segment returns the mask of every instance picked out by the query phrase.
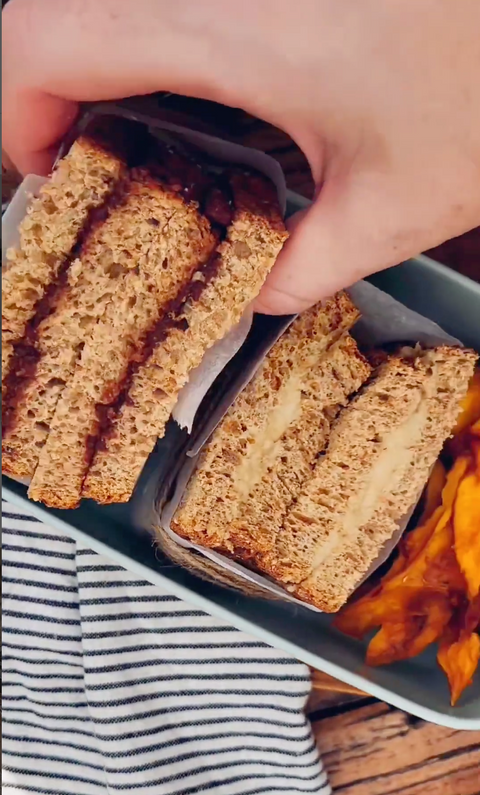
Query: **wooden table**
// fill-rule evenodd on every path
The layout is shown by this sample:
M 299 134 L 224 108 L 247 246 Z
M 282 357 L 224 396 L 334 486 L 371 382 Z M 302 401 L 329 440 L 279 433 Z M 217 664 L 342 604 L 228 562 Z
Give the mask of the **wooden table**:
M 428 724 L 365 695 L 318 672 L 313 672 L 314 688 L 308 710 L 316 737 L 334 792 L 341 795 L 480 795 L 480 732 L 455 731 Z M 305 157 L 284 133 L 237 110 L 177 97 L 169 97 L 161 101 L 170 120 L 190 125 L 269 152 L 282 164 L 290 188 L 310 198 L 313 193 L 313 183 Z M 438 259 L 480 282 L 480 228 L 470 234 L 449 242 L 431 254 Z
M 317 742 L 335 795 L 428 795 L 480 795 L 480 732 L 455 731 L 427 723 L 368 696 L 338 691 L 339 683 L 324 681 L 324 674 L 313 672 L 314 688 L 309 707 L 309 715 Z

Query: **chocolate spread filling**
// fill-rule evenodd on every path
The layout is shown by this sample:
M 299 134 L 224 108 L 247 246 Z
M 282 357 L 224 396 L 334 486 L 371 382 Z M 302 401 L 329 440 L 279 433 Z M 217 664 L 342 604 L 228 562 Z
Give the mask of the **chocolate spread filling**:
M 215 252 L 197 273 L 202 273 L 202 279 L 197 279 L 186 283 L 175 299 L 165 306 L 161 317 L 155 321 L 130 359 L 126 372 L 122 380 L 116 386 L 115 395 L 112 399 L 112 388 L 105 394 L 104 401 L 96 405 L 98 423 L 95 434 L 90 436 L 87 442 L 86 461 L 89 467 L 95 453 L 107 449 L 108 440 L 114 435 L 114 423 L 122 406 L 132 404 L 129 394 L 131 385 L 136 373 L 148 360 L 158 345 L 162 343 L 173 329 L 187 330 L 188 324 L 184 314 L 185 306 L 198 300 L 202 292 L 217 274 L 220 261 L 220 256 Z
M 93 433 L 87 439 L 85 458 L 87 471 L 96 452 L 106 449 L 108 439 L 114 434 L 114 423 L 122 406 L 129 403 L 129 391 L 136 372 L 145 364 L 157 345 L 164 341 L 170 331 L 175 328 L 186 330 L 186 319 L 182 316 L 185 304 L 197 301 L 208 283 L 214 279 L 218 270 L 219 256 L 216 250 L 203 266 L 196 271 L 202 278 L 193 279 L 186 283 L 174 299 L 163 308 L 162 315 L 153 324 L 131 356 L 124 376 L 117 384 L 108 386 L 101 401 L 96 405 L 97 423 Z M 177 192 L 187 201 L 193 201 L 197 203 L 202 214 L 207 217 L 219 241 L 225 238 L 235 210 L 232 190 L 226 173 L 210 173 L 205 166 L 162 142 L 155 142 L 153 149 L 149 151 L 148 170 L 156 179 Z
M 205 216 L 222 237 L 233 218 L 234 206 L 232 192 L 229 181 L 225 174 L 209 171 L 207 161 L 201 163 L 191 157 L 180 154 L 168 145 L 158 142 L 147 165 L 153 176 L 157 178 L 167 186 L 179 193 L 187 201 L 195 201 L 199 206 L 200 212 Z

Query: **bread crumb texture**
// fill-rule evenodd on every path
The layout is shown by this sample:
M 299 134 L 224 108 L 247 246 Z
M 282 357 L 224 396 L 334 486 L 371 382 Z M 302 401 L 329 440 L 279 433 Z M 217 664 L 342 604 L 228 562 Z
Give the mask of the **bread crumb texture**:
M 3 282 L 3 472 L 31 480 L 29 496 L 55 508 L 77 507 L 82 495 L 103 502 L 127 501 L 157 438 L 162 435 L 181 388 L 186 384 L 190 371 L 200 363 L 205 351 L 232 328 L 258 293 L 287 236 L 273 187 L 263 177 L 235 171 L 226 175 L 233 200 L 232 216 L 224 235 L 196 201 L 188 200 L 177 177 L 168 179 L 168 158 L 163 169 L 128 168 L 123 157 L 90 136 L 77 140 L 32 204 L 20 228 L 20 246 L 9 252 Z
M 91 212 L 102 205 L 124 175 L 125 163 L 121 157 L 109 152 L 96 142 L 83 136 L 75 142 L 66 157 L 59 162 L 50 179 L 41 189 L 38 197 L 32 200 L 27 214 L 19 228 L 20 241 L 18 247 L 10 249 L 2 273 L 2 385 L 8 373 L 15 343 L 22 339 L 28 323 L 34 315 L 38 304 L 50 284 L 56 280 L 63 265 L 78 240 Z

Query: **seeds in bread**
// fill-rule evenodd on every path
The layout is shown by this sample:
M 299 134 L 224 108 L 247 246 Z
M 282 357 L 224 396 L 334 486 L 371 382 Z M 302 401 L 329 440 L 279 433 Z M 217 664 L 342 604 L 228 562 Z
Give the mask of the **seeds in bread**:
M 32 201 L 27 215 L 20 225 L 20 242 L 18 248 L 9 249 L 2 275 L 2 388 L 9 371 L 15 344 L 23 338 L 28 323 L 34 315 L 38 304 L 50 284 L 55 280 L 86 224 L 92 211 L 104 203 L 124 174 L 125 164 L 122 158 L 108 151 L 96 141 L 87 137 L 81 137 L 73 145 L 66 157 L 60 161 L 51 178 L 41 189 L 38 197 Z
M 359 313 L 346 294 L 340 293 L 323 306 L 318 305 L 299 316 L 272 349 L 253 380 L 239 396 L 201 455 L 198 467 L 174 520 L 174 529 L 181 535 L 201 545 L 214 547 L 256 565 L 274 547 L 276 535 L 294 495 L 310 472 L 313 461 L 326 442 L 330 426 L 338 410 L 369 376 L 371 370 L 347 331 L 358 318 Z
M 459 402 L 466 392 L 477 357 L 475 353 L 458 348 L 441 347 L 427 352 L 392 357 L 381 366 L 376 376 L 340 415 L 333 429 L 327 451 L 316 463 L 311 476 L 304 484 L 277 537 L 276 549 L 262 569 L 287 586 L 293 594 L 327 612 L 333 612 L 341 607 L 369 569 L 381 550 L 419 498 L 429 472 L 454 424 L 459 410 Z
M 172 301 L 193 276 L 195 270 L 207 261 L 216 245 L 216 238 L 207 219 L 199 214 L 195 204 L 185 202 L 178 194 L 154 180 L 146 169 L 133 171 L 123 204 L 115 210 L 108 226 L 104 224 L 99 230 L 99 246 L 95 246 L 96 259 L 117 275 L 115 287 L 106 303 L 102 302 L 103 311 L 90 329 L 72 376 L 58 400 L 48 436 L 28 493 L 32 498 L 54 507 L 74 507 L 79 501 L 83 482 L 101 423 L 101 408 L 115 401 L 121 391 L 130 361 L 138 354 L 148 331 L 167 311 Z M 95 298 L 89 290 L 87 301 Z M 65 317 L 58 318 L 61 328 Z
M 158 327 L 153 336 L 157 340 L 145 361 L 134 374 L 128 392 L 128 399 L 122 405 L 104 437 L 102 446 L 96 453 L 85 481 L 83 495 L 102 503 L 128 501 L 147 458 L 164 429 L 181 389 L 187 383 L 189 373 L 199 365 L 206 351 L 239 321 L 246 308 L 257 295 L 287 236 L 273 188 L 259 177 L 234 172 L 230 180 L 233 197 L 234 213 L 224 241 L 218 246 L 216 255 L 164 332 Z

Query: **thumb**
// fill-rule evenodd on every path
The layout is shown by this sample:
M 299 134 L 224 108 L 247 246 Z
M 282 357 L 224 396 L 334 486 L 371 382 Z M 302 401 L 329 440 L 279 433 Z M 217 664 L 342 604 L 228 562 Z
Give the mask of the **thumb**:
M 265 314 L 292 314 L 300 312 L 317 302 L 352 284 L 369 274 L 395 264 L 417 253 L 422 247 L 418 237 L 418 229 L 412 225 L 412 233 L 408 232 L 409 219 L 405 217 L 405 208 L 399 208 L 399 202 L 383 195 L 383 190 L 362 191 L 352 186 L 341 191 L 337 185 L 326 184 L 311 207 L 297 213 L 288 220 L 287 226 L 291 234 L 255 303 L 255 310 Z

